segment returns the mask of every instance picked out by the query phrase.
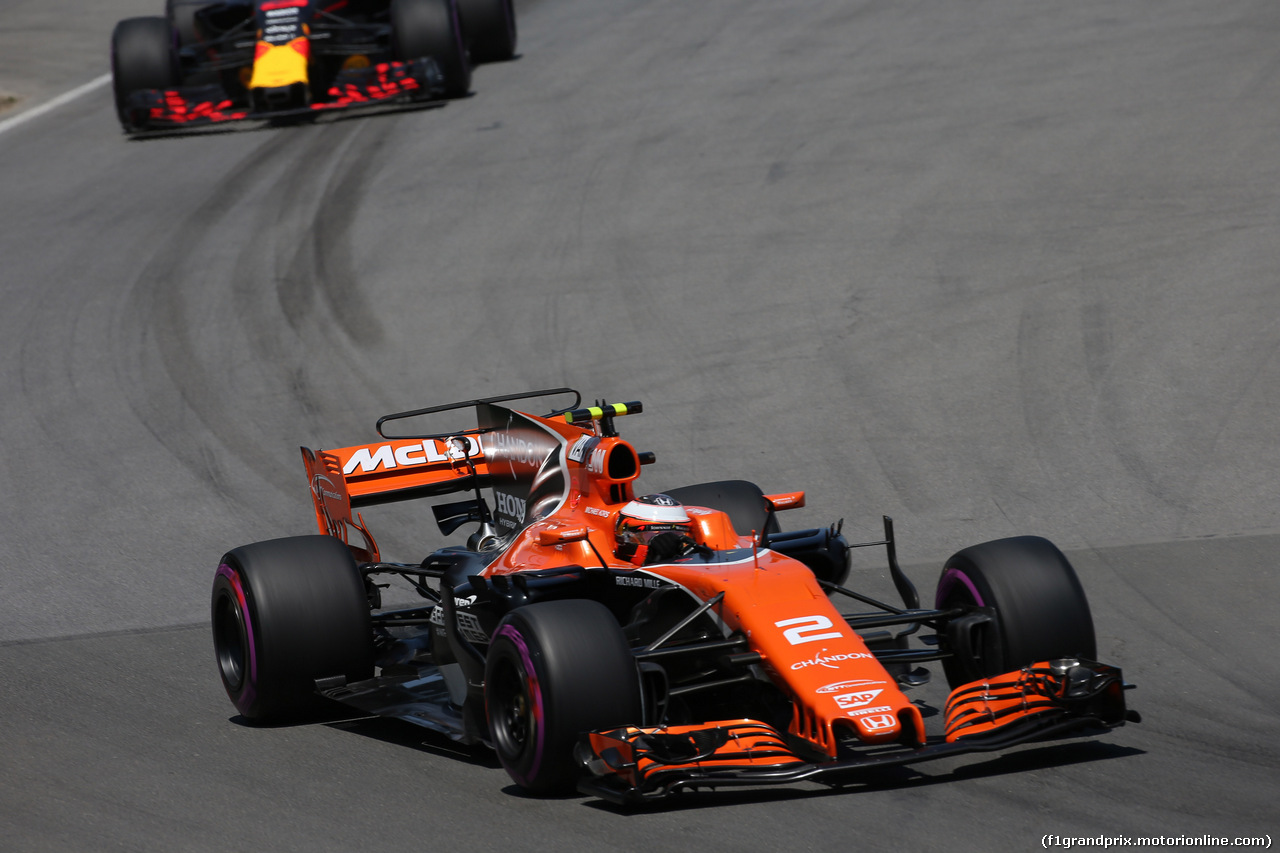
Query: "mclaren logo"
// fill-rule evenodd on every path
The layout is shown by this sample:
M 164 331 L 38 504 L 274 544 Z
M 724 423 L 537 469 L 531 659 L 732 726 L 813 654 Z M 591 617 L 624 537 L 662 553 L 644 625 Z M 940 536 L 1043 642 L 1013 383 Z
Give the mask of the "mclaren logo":
M 351 454 L 344 466 L 343 473 L 348 476 L 357 471 L 368 473 L 376 470 L 443 462 L 462 459 L 464 455 L 460 449 L 448 447 L 441 440 L 429 439 L 419 444 L 395 445 L 389 444 L 373 447 L 361 447 Z M 480 445 L 474 437 L 467 437 L 468 453 L 474 457 L 481 453 Z

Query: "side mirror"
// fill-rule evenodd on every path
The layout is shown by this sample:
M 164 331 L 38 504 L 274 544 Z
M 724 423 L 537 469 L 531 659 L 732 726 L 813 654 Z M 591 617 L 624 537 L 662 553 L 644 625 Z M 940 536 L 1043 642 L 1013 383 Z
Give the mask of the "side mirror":
M 582 541 L 588 538 L 589 531 L 586 526 L 566 528 L 562 527 L 546 528 L 538 532 L 538 541 L 540 545 L 551 546 Z
M 798 492 L 794 492 L 766 495 L 765 499 L 771 510 L 778 511 L 803 507 L 805 506 L 805 494 L 802 490 Z

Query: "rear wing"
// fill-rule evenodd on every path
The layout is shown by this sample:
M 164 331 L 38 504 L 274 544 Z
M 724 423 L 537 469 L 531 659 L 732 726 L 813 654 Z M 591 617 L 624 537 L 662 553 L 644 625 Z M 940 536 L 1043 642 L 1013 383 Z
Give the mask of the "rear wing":
M 473 482 L 473 467 L 480 486 L 486 485 L 488 473 L 480 437 L 472 435 L 459 437 L 451 442 L 444 439 L 398 440 L 323 451 L 339 469 L 352 505 L 358 507 L 453 493 L 473 489 L 477 484 Z
M 578 407 L 580 395 L 572 389 L 564 388 L 455 403 L 384 416 L 376 423 L 381 442 L 322 451 L 301 448 L 321 532 L 342 539 L 360 559 L 379 560 L 377 548 L 359 515 L 353 516 L 353 508 L 470 491 L 493 486 L 497 501 L 496 518 L 499 528 L 513 529 L 524 523 L 530 497 L 544 496 L 557 503 L 568 492 L 560 482 L 548 491 L 545 468 L 561 455 L 563 439 L 537 427 L 537 419 L 493 404 L 512 400 L 559 395 L 573 395 L 572 405 L 552 412 L 547 418 Z M 383 425 L 464 408 L 475 408 L 477 426 L 449 433 L 388 436 Z M 361 533 L 367 547 L 361 548 L 348 541 L 352 527 Z

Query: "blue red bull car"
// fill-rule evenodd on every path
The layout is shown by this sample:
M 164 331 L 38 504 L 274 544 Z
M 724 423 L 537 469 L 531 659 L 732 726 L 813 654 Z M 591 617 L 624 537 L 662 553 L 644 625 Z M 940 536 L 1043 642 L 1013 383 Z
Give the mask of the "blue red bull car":
M 805 504 L 804 492 L 765 492 L 747 480 L 697 483 L 646 496 L 635 486 L 643 468 L 657 460 L 619 435 L 616 420 L 643 412 L 640 402 L 582 404 L 577 391 L 556 389 L 438 406 L 385 416 L 377 422 L 379 441 L 329 450 L 301 449 L 319 533 L 243 545 L 224 554 L 214 576 L 211 616 L 218 670 L 229 698 L 247 721 L 287 721 L 323 699 L 431 729 L 464 744 L 490 745 L 517 786 L 537 795 L 579 790 L 620 804 L 654 802 L 683 789 L 773 785 L 804 780 L 840 784 L 870 770 L 1110 729 L 1138 719 L 1127 707 L 1119 668 L 1098 661 L 1090 608 L 1077 575 L 1059 548 L 1033 535 L 990 541 L 960 550 L 945 563 L 928 606 L 898 564 L 892 523 L 885 517 L 883 538 L 850 544 L 838 524 L 812 529 L 782 529 L 778 516 Z M 407 500 L 426 500 L 443 536 L 470 529 L 465 540 L 405 562 L 384 557 L 361 509 Z M 847 588 L 851 548 L 883 548 L 900 604 Z M 911 694 L 930 680 L 929 662 L 940 664 L 949 689 L 942 714 Z M 508 408 L 510 401 L 543 399 L 544 415 Z M 427 428 L 441 417 L 452 429 Z
M 121 20 L 112 34 L 113 89 L 118 116 L 126 132 L 169 130 L 237 120 L 312 116 L 326 110 L 431 101 L 467 95 L 474 63 L 511 59 L 516 53 L 516 22 L 511 0 L 167 0 L 165 15 Z

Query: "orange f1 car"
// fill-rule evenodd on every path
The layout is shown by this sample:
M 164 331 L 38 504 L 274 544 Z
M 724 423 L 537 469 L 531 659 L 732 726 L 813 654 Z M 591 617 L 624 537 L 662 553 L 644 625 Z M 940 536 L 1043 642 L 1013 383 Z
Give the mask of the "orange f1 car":
M 118 116 L 126 132 L 188 128 L 212 123 L 251 119 L 314 116 L 329 110 L 460 97 L 469 91 L 472 63 L 512 59 L 517 42 L 513 0 L 178 0 L 167 0 L 165 16 L 130 18 L 118 23 L 112 35 L 113 87 Z
M 614 422 L 643 410 L 638 401 L 582 407 L 577 391 L 554 389 L 384 415 L 377 423 L 378 443 L 302 453 L 320 534 L 250 544 L 227 552 L 216 571 L 212 596 L 212 628 L 220 677 L 239 713 L 249 720 L 288 720 L 322 696 L 366 713 L 404 719 L 463 742 L 490 745 L 515 783 L 533 794 L 578 790 L 618 803 L 648 802 L 682 789 L 815 781 L 839 784 L 873 767 L 908 763 L 1111 728 L 1139 718 L 1126 707 L 1122 672 L 1097 660 L 1090 608 L 1073 568 L 1054 544 L 1033 536 L 992 541 L 961 550 L 943 565 L 933 608 L 925 608 L 897 561 L 892 523 L 884 518 L 884 539 L 851 545 L 837 526 L 783 531 L 777 515 L 805 504 L 804 492 L 766 493 L 745 480 L 696 484 L 655 495 L 636 495 L 635 481 L 654 457 L 620 438 Z M 420 562 L 386 562 L 359 509 L 372 504 L 466 494 L 431 507 L 444 536 L 473 525 L 466 543 L 438 549 Z M 901 607 L 846 588 L 851 548 L 884 547 Z M 940 732 L 927 731 L 925 709 L 907 693 L 929 680 L 929 661 L 940 662 L 950 689 Z M 445 432 L 408 431 L 407 425 L 473 408 L 476 425 Z M 565 405 L 538 416 L 507 408 L 505 402 L 551 398 Z M 395 582 L 418 605 L 383 607 L 383 592 Z M 850 600 L 866 610 L 842 613 L 832 598 Z

